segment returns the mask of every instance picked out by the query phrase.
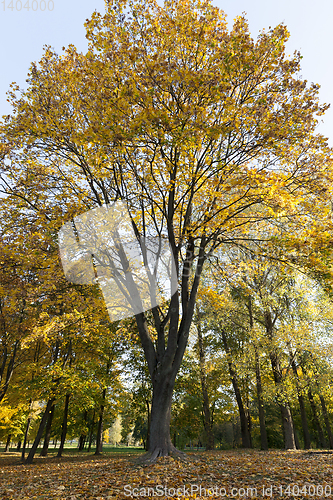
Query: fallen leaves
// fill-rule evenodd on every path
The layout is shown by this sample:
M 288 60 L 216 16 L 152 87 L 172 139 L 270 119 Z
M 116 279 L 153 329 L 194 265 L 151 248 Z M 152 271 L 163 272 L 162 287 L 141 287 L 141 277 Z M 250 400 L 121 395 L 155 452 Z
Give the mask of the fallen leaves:
M 247 497 L 269 499 L 269 489 L 272 485 L 272 498 L 290 498 L 331 497 L 328 493 L 333 492 L 332 472 L 333 468 L 333 454 L 302 451 L 282 451 L 274 450 L 266 452 L 255 450 L 219 451 L 188 454 L 189 461 L 179 461 L 169 457 L 161 458 L 153 465 L 139 465 L 135 460 L 139 455 L 112 455 L 97 457 L 90 455 L 69 455 L 61 459 L 50 457 L 45 459 L 37 458 L 33 465 L 23 465 L 19 463 L 19 455 L 10 457 L 0 456 L 0 500 L 28 499 L 67 500 L 107 500 L 144 497 L 143 493 L 154 492 L 156 497 L 166 499 L 165 493 L 171 493 L 170 498 L 194 499 L 209 498 L 236 498 Z M 186 495 L 176 496 L 177 489 L 181 489 Z M 196 493 L 197 489 L 201 486 L 201 496 Z M 131 498 L 128 492 L 135 492 Z M 314 485 L 314 489 L 309 490 L 310 485 Z

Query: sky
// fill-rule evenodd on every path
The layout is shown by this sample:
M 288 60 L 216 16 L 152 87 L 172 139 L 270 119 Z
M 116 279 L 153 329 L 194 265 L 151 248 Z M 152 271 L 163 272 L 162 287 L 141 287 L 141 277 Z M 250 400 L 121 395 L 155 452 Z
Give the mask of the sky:
M 60 55 L 63 46 L 74 44 L 78 50 L 83 52 L 87 49 L 84 22 L 95 10 L 104 13 L 104 0 L 11 0 L 2 0 L 0 4 L 0 62 L 1 66 L 0 89 L 0 115 L 9 114 L 11 110 L 6 95 L 10 83 L 15 82 L 25 89 L 27 73 L 32 61 L 39 61 L 42 55 L 44 45 L 51 45 Z M 310 82 L 321 84 L 320 95 L 321 102 L 332 103 L 332 109 L 328 110 L 322 118 L 324 122 L 319 125 L 318 131 L 329 138 L 329 142 L 333 147 L 333 88 L 332 84 L 333 18 L 333 3 L 328 0 L 278 0 L 213 0 L 213 4 L 222 9 L 227 15 L 227 20 L 231 27 L 234 17 L 246 12 L 251 36 L 256 37 L 261 29 L 275 26 L 282 22 L 286 24 L 291 34 L 287 47 L 287 54 L 291 54 L 296 50 L 300 50 L 302 55 L 302 76 Z

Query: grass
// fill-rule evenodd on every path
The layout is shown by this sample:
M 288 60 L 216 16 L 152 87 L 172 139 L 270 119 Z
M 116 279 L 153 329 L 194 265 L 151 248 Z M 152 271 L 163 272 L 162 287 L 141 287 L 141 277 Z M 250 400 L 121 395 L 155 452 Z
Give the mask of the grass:
M 130 446 L 116 447 L 105 444 L 104 443 L 102 455 L 107 456 L 112 455 L 121 456 L 119 455 L 126 456 L 136 454 L 144 453 L 146 451 L 141 447 Z M 79 451 L 76 444 L 66 444 L 63 453 L 63 457 L 68 456 L 68 457 L 81 456 L 85 456 L 90 457 L 94 456 L 95 452 L 95 447 L 92 447 L 89 453 L 88 450 Z M 21 451 L 17 451 L 16 447 L 10 448 L 9 452 L 5 452 L 5 447 L 0 447 L 0 460 L 4 459 L 8 459 L 10 457 L 18 459 L 21 457 Z M 48 457 L 56 457 L 58 452 L 58 445 L 55 449 L 52 445 L 48 451 Z M 41 447 L 36 450 L 35 458 L 38 459 L 42 449 Z M 27 457 L 31 448 L 27 448 L 25 455 Z M 40 457 L 42 460 L 46 457 Z

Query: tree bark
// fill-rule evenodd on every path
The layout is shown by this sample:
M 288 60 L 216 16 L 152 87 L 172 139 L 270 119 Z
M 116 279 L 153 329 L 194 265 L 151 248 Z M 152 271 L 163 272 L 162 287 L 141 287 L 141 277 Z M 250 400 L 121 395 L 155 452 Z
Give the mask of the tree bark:
M 153 392 L 151 414 L 150 444 L 149 451 L 151 454 L 150 460 L 153 461 L 160 456 L 166 456 L 176 450 L 171 441 L 170 430 L 171 408 L 171 402 L 174 385 L 174 381 L 163 377 L 158 377 L 153 387 Z
M 321 395 L 319 395 L 319 396 L 321 403 L 324 420 L 327 434 L 328 436 L 330 449 L 332 449 L 333 447 L 333 441 L 331 427 L 330 425 L 328 413 L 324 397 Z
M 195 244 L 192 235 L 187 235 L 187 241 L 186 252 L 180 281 L 181 293 L 182 316 L 180 319 L 180 302 L 178 293 L 174 293 L 171 298 L 167 314 L 161 316 L 157 307 L 152 309 L 157 336 L 156 344 L 154 343 L 150 334 L 146 317 L 144 313 L 135 314 L 140 339 L 146 358 L 153 389 L 152 401 L 149 452 L 146 460 L 153 461 L 159 456 L 164 456 L 170 453 L 182 454 L 172 445 L 170 435 L 171 402 L 175 379 L 181 364 L 187 346 L 189 332 L 192 321 L 197 294 L 204 263 L 206 259 L 205 249 L 208 243 L 205 234 L 202 234 L 199 244 L 193 281 L 190 280 L 191 269 L 194 259 Z M 180 249 L 176 243 L 172 218 L 174 198 L 175 194 L 172 187 L 168 203 L 168 223 L 169 240 L 175 264 L 171 266 L 171 279 L 179 281 L 179 267 Z M 137 303 L 141 300 L 136 285 L 132 279 L 131 288 L 137 290 L 132 299 Z M 187 211 L 185 228 L 191 219 L 191 205 Z M 135 232 L 138 237 L 139 232 L 132 219 Z M 128 268 L 128 261 L 124 259 L 124 268 Z M 168 324 L 168 335 L 166 340 L 165 329 Z
M 83 451 L 84 449 L 85 444 L 87 436 L 84 430 L 79 437 L 78 448 L 79 451 Z M 87 424 L 88 412 L 86 409 L 84 412 L 83 418 L 85 426 Z
M 316 361 L 313 355 L 312 356 L 313 364 L 315 368 L 315 380 L 321 404 L 324 420 L 330 448 L 331 450 L 333 447 L 333 440 L 331 428 L 327 409 L 324 397 L 321 393 L 321 388 L 318 380 L 319 374 L 319 372 Z
M 28 434 L 31 422 L 31 418 L 30 414 L 29 414 L 26 425 L 25 433 L 24 438 L 22 450 L 21 457 L 21 461 L 24 462 L 25 458 L 25 453 L 27 442 Z M 31 409 L 31 405 L 32 401 L 30 398 L 29 405 L 30 411 Z
M 197 311 L 197 319 L 196 323 L 198 339 L 199 354 L 200 376 L 201 385 L 202 393 L 202 397 L 204 421 L 204 427 L 206 435 L 206 450 L 214 450 L 213 420 L 211 412 L 208 392 L 207 383 L 206 370 L 205 351 L 202 332 L 201 327 L 201 316 L 199 311 Z
M 261 450 L 268 450 L 268 443 L 266 426 L 264 405 L 262 388 L 262 384 L 260 364 L 259 354 L 258 350 L 258 346 L 254 343 L 255 364 L 256 384 L 256 388 L 258 404 L 258 408 L 260 428 L 260 432 Z M 254 325 L 254 322 L 252 306 L 252 298 L 253 297 L 249 296 L 247 306 L 249 314 L 249 325 L 251 331 Z
M 295 429 L 295 425 L 293 428 L 294 432 L 294 436 L 295 444 L 296 449 L 301 449 L 299 440 L 296 428 Z
M 47 456 L 50 438 L 51 433 L 51 429 L 54 413 L 55 405 L 53 404 L 49 412 L 45 430 L 45 435 L 44 440 L 43 447 L 41 451 L 40 456 Z
M 15 362 L 18 350 L 19 350 L 20 341 L 18 339 L 14 345 L 12 355 L 9 357 L 7 352 L 7 348 L 5 348 L 2 356 L 3 358 L 2 363 L 0 367 L 0 383 L 1 381 L 0 390 L 0 403 L 5 396 L 9 386 L 14 370 Z M 6 362 L 8 358 L 9 358 L 8 364 L 6 370 L 6 374 L 5 378 L 3 377 L 5 372 Z M 4 378 L 4 382 L 3 379 Z
M 29 413 L 26 426 L 23 445 L 21 456 L 21 461 L 24 462 L 25 458 L 25 452 L 27 444 L 28 437 L 31 421 L 32 400 L 30 397 L 29 404 Z M 34 354 L 34 363 L 37 363 L 39 359 L 40 351 L 41 346 L 39 341 L 37 341 Z M 34 373 L 32 373 L 31 381 L 33 382 L 34 380 Z
M 106 388 L 103 389 L 102 398 L 102 402 L 100 408 L 98 426 L 97 428 L 96 445 L 95 455 L 99 455 L 102 453 L 103 439 L 103 421 L 105 404 L 106 394 Z
M 25 462 L 27 464 L 31 464 L 32 462 L 40 441 L 41 440 L 44 429 L 45 428 L 49 413 L 55 401 L 55 397 L 51 397 L 48 401 L 46 408 L 39 426 L 39 428 L 35 439 L 33 445 Z
M 285 449 L 296 449 L 294 434 L 294 427 L 291 413 L 288 401 L 286 401 L 283 392 L 283 380 L 276 348 L 274 347 L 269 354 L 272 368 L 275 385 L 278 391 L 278 403 L 280 408 L 283 432 Z M 270 341 L 273 342 L 273 327 L 274 327 L 270 311 L 265 311 L 265 321 L 266 333 Z
M 300 393 L 298 396 L 301 418 L 303 434 L 304 444 L 304 449 L 310 449 L 311 447 L 311 442 L 306 413 L 304 399 L 302 394 Z
M 294 355 L 290 352 L 291 364 L 294 375 L 295 376 L 297 392 L 300 410 L 302 426 L 304 443 L 304 449 L 311 449 L 311 442 L 306 412 L 305 407 L 304 399 L 301 390 L 299 382 L 299 377 L 296 364 Z
M 148 451 L 150 446 L 150 433 L 151 417 L 150 404 L 148 400 L 146 400 L 147 412 L 147 432 L 146 437 L 145 450 Z
M 321 425 L 318 418 L 316 404 L 310 387 L 308 390 L 308 397 L 310 404 L 311 409 L 312 411 L 313 419 L 313 423 L 318 435 L 318 441 L 319 447 L 324 448 L 326 448 L 326 443 Z
M 255 362 L 256 382 L 256 386 L 258 405 L 260 429 L 261 450 L 268 450 L 268 443 L 266 426 L 265 415 L 264 403 L 262 393 L 262 383 L 261 376 L 260 363 L 258 351 L 257 347 L 255 345 Z
M 294 434 L 294 429 L 292 417 L 290 409 L 288 402 L 285 402 L 283 398 L 283 394 L 278 394 L 278 403 L 280 408 L 283 431 L 285 449 L 296 449 Z M 276 354 L 277 353 L 271 352 L 270 357 L 276 388 L 281 391 L 282 385 L 282 377 L 279 364 Z
M 93 411 L 92 422 L 91 420 L 90 430 L 89 441 L 88 448 L 88 452 L 92 451 L 91 450 L 91 448 L 93 437 L 93 435 L 95 423 L 95 408 Z
M 231 354 L 226 335 L 225 331 L 222 327 L 221 330 L 222 338 L 226 354 L 228 359 L 228 363 L 230 376 L 234 390 L 237 403 L 239 409 L 241 429 L 242 447 L 245 448 L 251 448 L 251 437 L 249 431 L 248 424 L 248 420 L 245 409 L 243 403 L 239 386 L 237 374 L 234 366 L 231 360 Z
M 7 437 L 5 448 L 5 452 L 9 452 L 10 448 L 11 435 L 10 433 Z
M 63 416 L 62 429 L 60 444 L 57 456 L 61 458 L 63 451 L 66 438 L 67 430 L 68 412 L 69 406 L 70 394 L 66 394 L 65 401 L 64 412 Z

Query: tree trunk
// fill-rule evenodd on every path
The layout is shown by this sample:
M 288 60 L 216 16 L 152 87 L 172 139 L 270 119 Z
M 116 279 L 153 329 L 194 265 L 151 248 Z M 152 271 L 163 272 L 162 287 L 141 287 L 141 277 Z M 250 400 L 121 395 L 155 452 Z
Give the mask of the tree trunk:
M 258 350 L 258 346 L 254 342 L 255 363 L 256 385 L 258 405 L 259 420 L 260 426 L 260 430 L 261 450 L 268 450 L 268 443 L 266 426 L 264 405 L 262 389 L 261 371 L 260 366 L 260 362 Z M 249 325 L 251 332 L 254 325 L 254 321 L 252 307 L 252 298 L 253 297 L 249 296 L 247 306 L 249 314 Z
M 204 427 L 206 435 L 206 450 L 214 450 L 213 420 L 211 412 L 208 392 L 207 383 L 206 370 L 205 351 L 201 327 L 201 317 L 199 311 L 197 311 L 197 319 L 196 323 L 198 339 L 199 354 L 200 376 L 201 385 L 202 393 L 202 397 L 204 421 Z
M 321 403 L 323 414 L 325 425 L 329 441 L 330 450 L 331 449 L 333 448 L 333 441 L 330 423 L 327 409 L 325 401 L 323 396 L 321 395 L 319 395 L 319 396 Z
M 237 374 L 235 369 L 231 360 L 231 355 L 225 331 L 223 328 L 221 330 L 222 338 L 226 354 L 227 354 L 229 370 L 230 376 L 234 390 L 237 403 L 239 411 L 241 428 L 242 448 L 251 448 L 251 437 L 249 433 L 248 423 L 248 419 L 246 413 L 243 403 L 239 386 Z
M 93 415 L 91 424 L 90 429 L 89 443 L 88 448 L 88 452 L 92 451 L 91 450 L 91 448 L 93 437 L 93 435 L 95 423 L 95 408 L 93 411 Z
M 104 388 L 102 395 L 102 402 L 100 408 L 99 418 L 97 430 L 96 443 L 96 448 L 95 455 L 99 455 L 102 453 L 103 437 L 103 420 L 105 404 L 106 394 L 106 388 Z
M 146 400 L 147 412 L 147 430 L 145 446 L 144 447 L 147 452 L 149 450 L 150 442 L 150 433 L 151 417 L 150 404 L 148 400 Z
M 70 394 L 66 394 L 63 418 L 62 427 L 61 439 L 59 449 L 57 455 L 59 457 L 61 457 L 63 452 L 67 431 L 68 411 L 69 406 Z
M 84 449 L 87 436 L 85 429 L 81 434 L 79 438 L 78 445 L 78 449 L 79 451 L 83 451 Z M 88 418 L 88 412 L 86 409 L 84 412 L 83 419 L 85 427 L 86 427 L 87 422 Z
M 281 418 L 283 423 L 283 430 L 285 449 L 296 449 L 294 434 L 294 429 L 293 422 L 290 409 L 288 404 L 280 403 Z
M 32 404 L 32 400 L 30 397 L 29 404 L 29 413 L 26 426 L 23 445 L 21 457 L 21 461 L 24 462 L 25 458 L 25 454 L 30 426 L 31 422 L 31 416 Z M 39 359 L 40 351 L 41 346 L 39 341 L 37 341 L 34 354 L 34 363 L 37 363 Z M 33 382 L 34 380 L 34 373 L 32 373 L 31 381 Z M 28 441 L 28 445 L 29 447 L 29 443 Z
M 39 428 L 35 439 L 33 445 L 25 462 L 27 464 L 31 464 L 32 462 L 40 441 L 50 412 L 52 407 L 53 406 L 55 401 L 55 397 L 51 397 L 48 401 L 46 408 L 39 426 Z
M 304 449 L 310 449 L 311 447 L 311 442 L 309 428 L 308 430 L 308 425 L 306 413 L 304 399 L 302 394 L 300 393 L 298 396 L 301 418 L 303 434 L 304 442 Z
M 265 414 L 264 403 L 262 393 L 262 385 L 261 376 L 260 363 L 258 351 L 257 347 L 255 345 L 255 363 L 256 381 L 256 385 L 258 405 L 259 417 L 260 428 L 261 450 L 268 450 L 268 443 L 266 425 L 265 418 Z
M 318 418 L 316 406 L 311 389 L 310 387 L 308 390 L 308 397 L 310 404 L 312 412 L 313 418 L 313 423 L 318 435 L 318 443 L 320 448 L 326 448 L 326 443 L 321 425 Z
M 52 422 L 53 420 L 55 405 L 53 404 L 50 409 L 46 425 L 44 441 L 42 450 L 41 451 L 40 456 L 47 456 L 50 439 Z
M 154 461 L 157 457 L 166 456 L 176 450 L 171 441 L 170 432 L 171 406 L 172 396 L 174 385 L 174 381 L 172 382 L 166 377 L 158 376 L 153 386 L 153 392 L 151 414 L 150 444 L 149 451 L 151 454 L 150 461 Z
M 0 390 L 0 403 L 5 396 L 9 386 L 14 370 L 15 362 L 17 353 L 19 349 L 19 345 L 20 341 L 18 339 L 14 345 L 13 351 L 10 357 L 10 359 L 7 353 L 7 348 L 3 354 L 3 362 L 0 368 L 0 383 L 1 381 Z M 5 368 L 6 364 L 7 358 L 9 358 L 8 365 L 7 364 L 6 375 L 3 382 Z
M 311 357 L 313 361 L 313 365 L 315 368 L 315 380 L 321 404 L 326 430 L 330 449 L 332 449 L 333 447 L 333 440 L 331 428 L 327 409 L 326 405 L 325 400 L 321 393 L 321 387 L 318 380 L 319 374 L 319 372 L 316 361 L 313 355 Z
M 7 437 L 7 439 L 5 447 L 5 452 L 9 452 L 10 448 L 11 435 L 10 433 Z
M 21 449 L 22 442 L 21 439 L 20 439 L 17 444 L 17 446 L 16 451 L 20 451 Z
M 78 441 L 78 451 L 83 451 L 84 449 L 86 437 L 86 434 L 81 434 Z
M 245 385 L 244 392 L 246 395 L 245 399 L 246 403 L 245 410 L 247 420 L 249 439 L 250 437 L 250 448 L 252 448 L 252 433 L 251 435 L 252 429 L 252 423 L 250 411 L 249 406 L 249 386 L 248 381 L 249 379 L 248 374 L 245 379 Z
M 311 442 L 306 413 L 304 399 L 301 390 L 299 382 L 299 378 L 295 361 L 295 358 L 290 351 L 291 364 L 295 378 L 298 398 L 300 410 L 302 426 L 304 442 L 304 449 L 310 449 L 311 446 Z
M 285 402 L 284 399 L 283 394 L 278 394 L 278 403 L 280 408 L 283 431 L 285 449 L 296 449 L 294 434 L 294 429 L 293 422 L 288 402 Z M 276 387 L 278 391 L 282 389 L 282 378 L 279 363 L 275 352 L 270 353 L 270 357 L 274 378 Z
M 0 365 L 0 403 L 5 395 L 8 389 L 10 381 L 12 377 L 14 370 L 15 362 L 17 354 L 20 349 L 20 339 L 17 339 L 13 347 L 13 351 L 10 357 L 7 368 L 6 375 L 4 383 L 3 382 L 4 372 L 8 356 L 8 353 L 6 345 L 4 346 L 2 354 L 2 362 Z M 26 301 L 23 297 L 20 313 L 19 324 L 19 329 L 18 333 L 20 334 L 21 327 L 24 317 L 24 312 L 26 304 Z M 0 303 L 0 311 L 2 314 L 2 309 L 3 303 Z
M 283 432 L 285 449 L 296 449 L 294 434 L 294 429 L 292 417 L 288 401 L 286 401 L 283 392 L 283 380 L 276 348 L 273 348 L 269 355 L 270 359 L 275 383 L 278 393 L 278 403 L 280 408 Z M 273 323 L 270 311 L 265 311 L 265 324 L 267 336 L 272 343 L 273 341 Z
M 294 429 L 294 437 L 296 449 L 300 450 L 300 444 L 298 436 L 297 430 L 294 425 L 293 431 Z
M 23 444 L 21 456 L 21 461 L 24 462 L 25 458 L 25 453 L 27 442 L 28 434 L 31 422 L 31 418 L 30 415 L 29 415 L 27 420 L 25 432 Z M 31 399 L 30 401 L 30 406 L 31 404 Z

